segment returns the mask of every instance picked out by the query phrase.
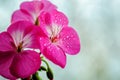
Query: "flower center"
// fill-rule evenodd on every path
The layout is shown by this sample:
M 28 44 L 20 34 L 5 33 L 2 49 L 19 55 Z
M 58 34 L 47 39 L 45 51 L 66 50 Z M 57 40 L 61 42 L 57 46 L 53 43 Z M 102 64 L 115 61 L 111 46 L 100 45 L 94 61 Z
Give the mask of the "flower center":
M 50 37 L 51 42 L 54 43 L 58 41 L 58 37 Z
M 23 41 L 20 43 L 19 44 L 17 48 L 17 52 L 21 52 L 22 51 Z
M 40 24 L 39 20 L 37 19 L 39 18 L 36 18 L 35 23 L 35 25 L 39 26 Z
M 59 26 L 55 24 L 53 24 L 53 25 L 48 27 L 47 30 L 47 31 L 49 35 L 49 37 L 52 43 L 54 43 L 58 41 L 59 39 L 59 34 L 62 28 Z

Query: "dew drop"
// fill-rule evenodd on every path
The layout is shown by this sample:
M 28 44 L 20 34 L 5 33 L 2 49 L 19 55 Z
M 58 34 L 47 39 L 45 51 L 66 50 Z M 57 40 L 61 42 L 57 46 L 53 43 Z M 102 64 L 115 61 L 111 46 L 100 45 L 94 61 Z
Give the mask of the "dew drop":
M 42 38 L 39 39 L 42 40 Z
M 47 44 L 44 44 L 45 47 Z
M 69 38 L 69 36 L 66 37 Z

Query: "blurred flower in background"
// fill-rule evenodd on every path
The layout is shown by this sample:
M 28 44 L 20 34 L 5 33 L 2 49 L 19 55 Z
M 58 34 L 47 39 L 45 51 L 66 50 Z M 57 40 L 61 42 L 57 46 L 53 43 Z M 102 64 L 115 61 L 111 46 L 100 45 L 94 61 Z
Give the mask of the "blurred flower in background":
M 55 80 L 120 80 L 120 54 L 120 36 L 119 38 L 120 30 L 120 11 L 119 9 L 120 5 L 120 1 L 118 0 L 68 0 L 51 0 L 54 4 L 58 6 L 58 9 L 64 12 L 68 17 L 70 21 L 70 25 L 74 27 L 72 28 L 75 28 L 79 34 L 80 35 L 82 48 L 81 49 L 81 53 L 73 57 L 69 56 L 68 57 L 68 62 L 65 69 L 63 70 L 62 70 L 56 66 L 52 65 L 55 75 Z M 12 12 L 19 8 L 19 4 L 26 0 L 15 0 L 9 1 L 11 0 L 0 0 L 0 32 L 1 32 L 6 29 L 10 22 L 10 19 Z M 0 80 L 6 80 L 1 77 Z M 44 74 L 39 74 L 42 75 L 43 75 L 44 78 Z

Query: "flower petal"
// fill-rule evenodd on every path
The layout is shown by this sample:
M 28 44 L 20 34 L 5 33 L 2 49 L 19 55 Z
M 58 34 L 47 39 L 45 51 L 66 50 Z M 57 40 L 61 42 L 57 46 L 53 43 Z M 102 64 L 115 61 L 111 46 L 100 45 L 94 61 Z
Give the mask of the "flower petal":
M 43 13 L 42 15 L 41 13 L 41 17 L 42 21 L 46 24 L 44 25 L 51 25 L 52 24 L 51 19 L 51 15 L 48 13 Z
M 15 23 L 14 23 L 11 25 L 10 26 L 7 31 L 10 33 L 13 39 L 16 46 L 18 46 L 20 42 L 23 42 L 23 48 L 39 48 L 39 42 L 38 37 L 36 37 L 37 32 L 36 34 L 35 29 L 36 26 L 31 23 L 30 23 L 26 21 L 20 21 Z
M 51 12 L 53 10 L 57 8 L 56 6 L 49 1 L 47 0 L 41 0 L 44 5 L 43 10 L 43 11 L 47 12 Z
M 57 65 L 58 65 L 63 68 L 65 67 L 66 63 L 66 56 L 62 49 L 57 46 L 53 44 L 50 45 L 44 49 L 43 55 L 48 59 Z
M 57 8 L 56 7 L 56 6 L 52 4 L 52 3 L 47 0 L 42 0 L 40 1 L 28 1 L 24 2 L 21 4 L 20 9 L 24 10 L 33 15 L 34 16 L 35 14 L 37 18 L 40 14 L 40 12 L 45 11 L 50 11 Z
M 34 21 L 31 15 L 23 10 L 16 10 L 12 15 L 12 16 L 11 22 L 14 23 L 12 22 L 23 21 L 29 21 L 33 23 L 34 23 Z
M 47 38 L 49 37 L 40 37 L 39 42 L 40 40 L 40 51 L 43 52 L 44 48 L 50 45 L 51 43 L 49 39 Z
M 0 51 L 0 75 L 1 75 L 6 78 L 13 80 L 17 79 L 10 73 L 9 68 L 11 64 L 15 53 L 11 51 L 3 52 Z
M 65 27 L 61 30 L 60 35 L 60 44 L 59 44 L 62 49 L 66 52 L 72 55 L 77 54 L 80 50 L 80 42 L 79 37 L 75 30 L 73 28 L 69 27 Z
M 67 25 L 68 25 L 68 19 L 65 15 L 64 13 L 63 15 L 63 13 L 56 10 L 53 10 L 51 13 L 52 24 L 53 23 L 57 24 L 62 27 L 63 27 Z
M 40 67 L 41 62 L 40 55 L 34 51 L 29 51 L 31 50 L 27 51 L 29 50 L 22 52 L 18 54 L 14 57 L 13 61 L 10 67 L 10 71 L 12 74 L 13 75 L 19 78 L 24 78 L 28 77 L 36 72 Z
M 25 11 L 31 15 L 31 17 L 33 17 L 34 22 L 39 15 L 40 15 L 40 11 L 43 7 L 43 4 L 39 1 L 25 1 L 27 2 L 23 2 L 20 6 L 20 9 Z
M 56 10 L 52 10 L 51 12 L 46 12 L 41 14 L 40 19 L 41 17 L 41 22 L 45 24 L 47 26 L 51 27 L 53 24 L 57 24 L 58 26 L 63 27 L 67 25 L 68 25 L 68 20 L 66 16 L 65 17 L 65 13 L 64 15 L 63 13 Z M 50 24 L 51 26 L 49 26 Z
M 52 4 L 52 3 L 47 0 L 43 0 L 39 1 L 35 0 L 37 1 L 29 1 L 23 2 L 20 6 L 20 10 L 21 10 L 28 13 L 29 15 L 30 13 L 30 17 L 31 16 L 33 20 L 32 19 L 32 23 L 36 24 L 36 20 L 38 19 L 38 26 L 40 22 L 40 26 L 41 24 L 41 19 L 38 17 L 40 17 L 42 13 L 46 12 L 50 12 L 55 9 L 56 9 L 56 6 Z M 24 16 L 23 14 L 22 16 Z M 18 15 L 19 15 L 19 14 L 18 13 Z M 14 16 L 13 17 L 14 19 Z
M 15 50 L 15 46 L 12 38 L 8 32 L 4 32 L 0 33 L 0 51 L 10 51 Z
M 51 21 L 51 15 L 48 13 L 45 12 L 43 13 L 38 17 L 40 22 L 40 26 L 42 30 L 43 30 L 46 35 L 48 35 L 47 28 L 50 27 L 51 27 L 52 21 L 51 23 L 52 19 Z

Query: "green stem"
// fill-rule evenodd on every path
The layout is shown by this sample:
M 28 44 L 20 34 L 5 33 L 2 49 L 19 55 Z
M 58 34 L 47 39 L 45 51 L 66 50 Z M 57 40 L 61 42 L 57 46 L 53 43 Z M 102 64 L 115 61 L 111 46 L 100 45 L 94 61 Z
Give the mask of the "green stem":
M 49 80 L 53 80 L 53 73 L 50 67 L 49 66 L 49 65 L 46 60 L 45 60 L 42 58 L 41 58 L 44 63 L 45 63 L 47 67 L 46 74 Z
M 49 68 L 49 63 L 48 65 L 47 61 L 45 61 L 42 57 L 42 61 L 47 65 L 47 68 Z
M 33 73 L 32 80 L 42 80 L 41 77 L 40 77 L 38 72 L 37 71 L 34 75 Z

